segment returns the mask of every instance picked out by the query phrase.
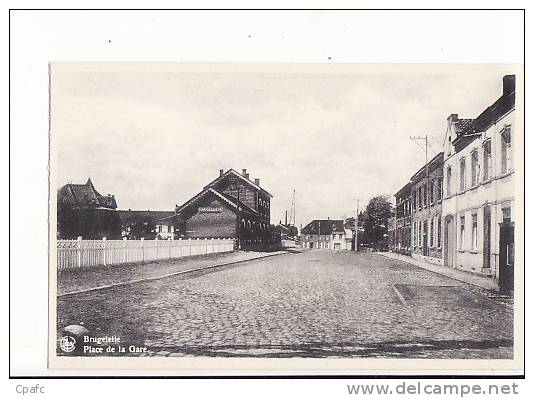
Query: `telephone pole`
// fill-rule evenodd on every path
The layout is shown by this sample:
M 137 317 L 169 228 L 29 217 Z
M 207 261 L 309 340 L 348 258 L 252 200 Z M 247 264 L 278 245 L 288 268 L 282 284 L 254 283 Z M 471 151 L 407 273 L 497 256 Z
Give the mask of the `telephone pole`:
M 428 154 L 428 145 L 429 147 L 428 140 L 428 135 L 423 136 L 425 137 L 417 136 L 410 136 L 410 139 L 415 142 L 419 146 L 417 143 L 418 140 L 424 140 L 425 142 L 425 169 L 427 184 L 427 191 L 429 188 L 429 175 Z M 428 195 L 428 192 L 424 193 Z

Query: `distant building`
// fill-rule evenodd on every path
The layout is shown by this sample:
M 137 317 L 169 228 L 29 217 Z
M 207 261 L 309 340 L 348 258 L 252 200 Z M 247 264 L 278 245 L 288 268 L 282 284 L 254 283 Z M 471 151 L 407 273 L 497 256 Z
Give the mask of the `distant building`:
M 109 194 L 105 196 L 101 195 L 95 188 L 90 177 L 85 184 L 75 184 L 69 183 L 58 189 L 57 196 L 57 235 L 58 239 L 76 239 L 81 236 L 84 239 L 99 239 L 106 237 L 110 239 L 119 238 L 121 235 L 121 228 L 120 219 L 116 211 L 117 205 L 114 195 Z
M 134 210 L 117 210 L 121 221 L 121 237 L 134 240 L 143 238 L 146 239 L 177 239 L 185 236 L 182 220 L 176 215 L 175 211 L 154 211 L 148 210 L 144 211 Z
M 411 255 L 412 249 L 412 245 L 411 241 L 412 237 L 412 203 L 411 199 L 412 195 L 412 183 L 408 181 L 395 195 L 395 214 L 394 247 L 394 252 L 406 255 Z
M 273 243 L 275 233 L 270 224 L 270 202 L 272 195 L 260 185 L 260 179 L 250 180 L 246 168 L 239 173 L 231 169 L 226 172 L 220 169 L 219 176 L 207 185 L 196 195 L 177 208 L 177 213 L 184 222 L 185 236 L 189 238 L 236 238 L 243 249 L 256 245 Z
M 346 250 L 354 250 L 355 238 L 355 218 L 353 217 L 349 217 L 351 218 L 346 218 L 344 223 L 345 235 L 345 242 Z
M 69 183 L 60 188 L 57 195 L 58 206 L 72 208 L 80 208 L 85 209 L 90 208 L 94 208 L 117 209 L 117 204 L 114 195 L 110 194 L 103 196 L 96 190 L 90 178 L 89 178 L 85 184 L 75 184 Z
M 347 243 L 346 236 L 345 224 L 344 220 L 328 220 L 314 220 L 305 226 L 301 232 L 301 242 L 304 248 L 317 249 L 344 250 L 351 250 L 351 239 Z
M 444 263 L 448 266 L 501 279 L 508 277 L 508 281 L 499 280 L 501 287 L 513 281 L 513 230 L 515 191 L 515 172 L 514 155 L 518 153 L 514 148 L 515 137 L 524 133 L 515 129 L 515 75 L 504 76 L 502 95 L 475 119 L 464 122 L 455 113 L 449 116 L 444 146 L 445 150 L 444 168 L 445 178 L 445 189 L 443 203 L 444 229 Z M 506 248 L 502 253 L 500 246 Z
M 442 230 L 441 226 L 442 204 L 443 156 L 443 152 L 440 152 L 424 166 L 411 178 L 412 208 L 412 257 L 420 259 L 437 264 L 443 264 L 442 251 Z

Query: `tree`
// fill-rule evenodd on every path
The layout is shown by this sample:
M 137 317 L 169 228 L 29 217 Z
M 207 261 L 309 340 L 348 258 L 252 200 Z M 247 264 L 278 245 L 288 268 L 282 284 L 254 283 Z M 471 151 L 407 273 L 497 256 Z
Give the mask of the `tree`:
M 363 242 L 372 246 L 377 249 L 384 245 L 387 245 L 388 239 L 388 220 L 393 214 L 393 208 L 387 196 L 379 195 L 370 200 L 365 210 L 363 220 L 364 233 L 363 234 Z

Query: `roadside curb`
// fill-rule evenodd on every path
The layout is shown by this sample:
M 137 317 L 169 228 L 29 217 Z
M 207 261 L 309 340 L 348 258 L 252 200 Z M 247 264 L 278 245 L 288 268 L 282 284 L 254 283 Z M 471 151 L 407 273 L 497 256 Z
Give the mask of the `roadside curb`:
M 269 254 L 264 256 L 228 262 L 226 263 L 212 265 L 186 270 L 171 273 L 159 276 L 150 277 L 128 281 L 107 285 L 75 291 L 76 292 L 68 292 L 57 295 L 57 298 L 65 297 L 84 293 L 101 290 L 127 285 L 162 279 L 179 275 L 226 266 L 231 265 L 272 257 L 288 254 L 300 254 L 295 252 L 286 251 L 273 254 Z
M 391 257 L 383 253 L 377 252 L 376 254 L 380 255 L 391 260 L 397 260 L 425 270 L 441 276 L 474 286 L 477 288 L 482 289 L 493 292 L 497 291 L 496 289 L 478 285 L 478 284 L 474 283 L 449 275 L 444 274 L 436 270 L 430 269 L 411 262 L 405 260 L 400 258 Z

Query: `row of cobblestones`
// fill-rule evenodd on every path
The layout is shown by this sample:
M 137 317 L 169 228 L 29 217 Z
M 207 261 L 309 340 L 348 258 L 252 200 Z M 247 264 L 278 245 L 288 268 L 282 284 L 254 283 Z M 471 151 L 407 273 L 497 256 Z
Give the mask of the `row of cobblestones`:
M 511 358 L 513 350 L 513 311 L 480 296 L 468 285 L 418 268 L 412 265 L 372 254 L 324 251 L 309 251 L 301 254 L 257 260 L 199 275 L 178 276 L 134 285 L 75 295 L 58 302 L 58 313 L 65 322 L 75 323 L 83 321 L 89 329 L 101 334 L 114 334 L 149 348 L 148 355 L 169 356 L 205 356 L 320 357 L 335 356 L 339 357 L 488 358 Z M 415 294 L 403 304 L 395 291 L 395 285 L 412 286 L 407 290 Z

